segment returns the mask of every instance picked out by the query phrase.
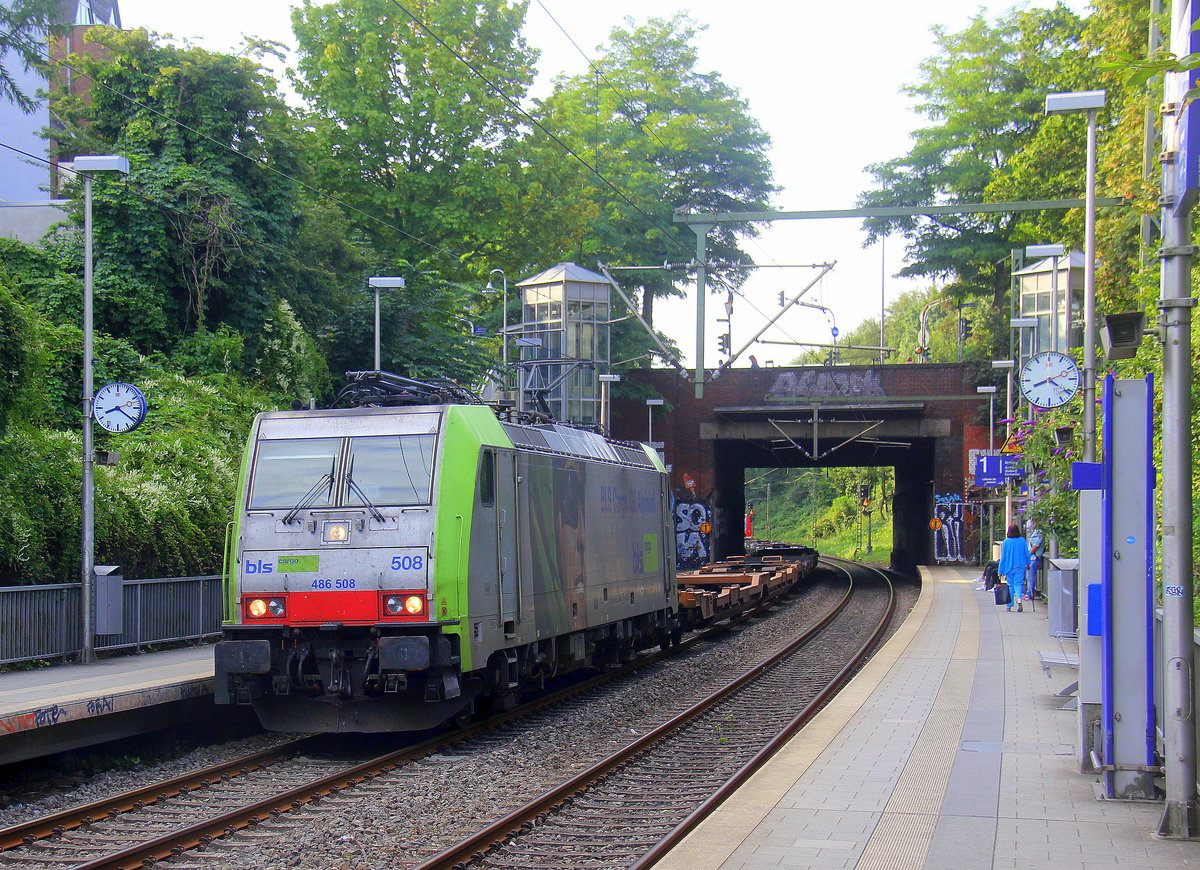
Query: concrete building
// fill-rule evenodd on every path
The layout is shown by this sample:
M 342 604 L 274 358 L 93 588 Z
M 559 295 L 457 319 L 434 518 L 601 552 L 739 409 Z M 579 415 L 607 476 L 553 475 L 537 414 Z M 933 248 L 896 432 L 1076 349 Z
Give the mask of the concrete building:
M 52 224 L 62 219 L 67 201 L 57 198 L 58 182 L 49 143 L 41 133 L 58 125 L 49 99 L 41 98 L 33 113 L 26 113 L 13 103 L 0 101 L 0 174 L 0 236 L 31 242 L 40 239 Z M 72 24 L 71 31 L 62 42 L 52 43 L 48 36 L 43 38 L 47 56 L 61 57 L 88 50 L 85 36 L 89 28 L 96 25 L 121 26 L 118 0 L 62 0 L 59 4 L 61 19 Z M 10 50 L 2 57 L 3 66 L 10 71 L 22 92 L 31 96 L 50 89 L 50 82 L 36 70 L 24 68 L 21 58 Z M 84 93 L 87 84 L 76 79 L 68 68 L 61 65 L 56 69 L 74 93 Z M 13 0 L 0 0 L 0 5 L 10 6 Z

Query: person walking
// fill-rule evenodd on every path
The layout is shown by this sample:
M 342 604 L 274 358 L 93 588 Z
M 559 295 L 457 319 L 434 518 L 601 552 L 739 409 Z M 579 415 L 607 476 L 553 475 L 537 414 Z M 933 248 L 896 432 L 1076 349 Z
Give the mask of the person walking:
M 1035 601 L 1038 594 L 1041 564 L 1045 549 L 1043 533 L 1030 520 L 1027 524 L 1027 538 L 1029 545 L 1031 559 L 1029 573 L 1029 578 L 1026 590 L 1026 596 L 1031 602 Z
M 1029 544 L 1017 524 L 1012 524 L 1008 528 L 1006 537 L 1002 545 L 1001 554 L 997 570 L 1008 584 L 1011 598 L 1006 610 L 1011 612 L 1015 602 L 1018 613 L 1022 611 L 1022 598 L 1024 594 L 1026 573 L 1031 561 Z

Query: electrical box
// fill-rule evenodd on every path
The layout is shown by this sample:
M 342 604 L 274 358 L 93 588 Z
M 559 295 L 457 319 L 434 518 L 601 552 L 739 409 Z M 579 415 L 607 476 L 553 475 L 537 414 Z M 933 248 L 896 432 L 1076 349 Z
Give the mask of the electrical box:
M 96 617 L 95 622 L 97 635 L 117 635 L 123 633 L 123 570 L 121 566 L 103 565 L 95 565 L 94 570 L 96 595 L 95 596 Z
M 1077 597 L 1077 588 L 1079 559 L 1057 558 L 1049 560 L 1050 566 L 1047 577 L 1048 627 L 1050 636 L 1061 637 L 1077 633 L 1078 624 Z

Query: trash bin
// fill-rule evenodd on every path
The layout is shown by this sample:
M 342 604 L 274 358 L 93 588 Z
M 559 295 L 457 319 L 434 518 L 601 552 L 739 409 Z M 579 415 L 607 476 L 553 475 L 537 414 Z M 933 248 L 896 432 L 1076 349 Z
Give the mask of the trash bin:
M 96 610 L 95 629 L 96 635 L 117 635 L 123 633 L 123 570 L 121 566 L 103 565 L 95 565 L 94 570 L 96 595 L 95 606 Z
M 1076 635 L 1078 628 L 1077 591 L 1079 558 L 1053 558 L 1048 560 L 1050 567 L 1048 573 L 1046 593 L 1048 616 L 1048 629 L 1051 636 Z

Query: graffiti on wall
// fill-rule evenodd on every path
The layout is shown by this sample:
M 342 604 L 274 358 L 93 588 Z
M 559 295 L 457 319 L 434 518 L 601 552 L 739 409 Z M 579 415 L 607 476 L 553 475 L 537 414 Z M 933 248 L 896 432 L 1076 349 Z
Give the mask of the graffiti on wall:
M 680 571 L 694 570 L 710 562 L 711 510 L 705 502 L 697 500 L 680 500 L 675 503 L 674 518 L 677 552 L 677 564 Z
M 965 504 L 960 495 L 950 494 L 946 495 L 935 495 L 934 517 L 941 523 L 933 532 L 934 557 L 937 562 L 963 562 L 964 557 L 962 552 Z
M 767 394 L 767 399 L 791 399 L 809 397 L 848 397 L 865 396 L 880 397 L 885 395 L 878 370 L 856 370 L 838 371 L 824 369 L 816 371 L 810 370 L 796 372 L 790 371 L 780 373 Z

